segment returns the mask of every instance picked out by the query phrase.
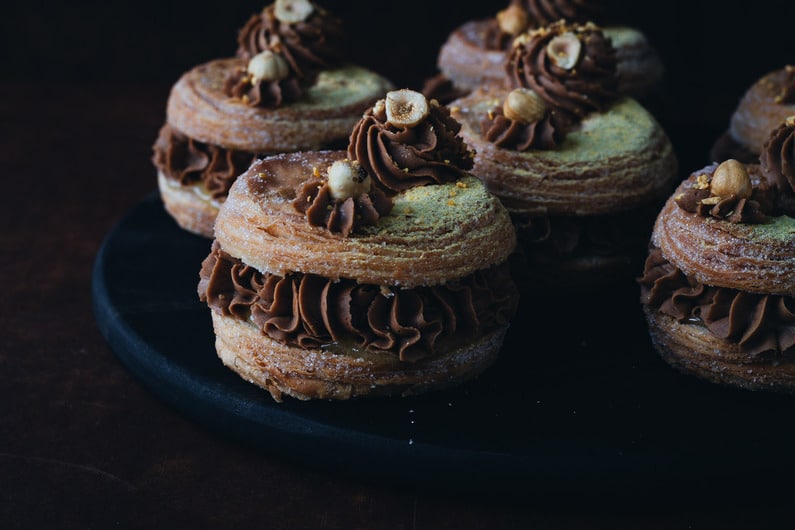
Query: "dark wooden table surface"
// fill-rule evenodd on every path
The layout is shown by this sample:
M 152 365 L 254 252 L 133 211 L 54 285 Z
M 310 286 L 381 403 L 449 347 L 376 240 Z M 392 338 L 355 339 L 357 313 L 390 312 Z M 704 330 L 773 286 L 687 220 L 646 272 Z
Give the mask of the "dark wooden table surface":
M 701 498 L 632 501 L 589 502 L 587 498 L 544 499 L 485 495 L 474 497 L 360 480 L 354 476 L 336 476 L 262 452 L 203 429 L 152 396 L 121 364 L 94 324 L 90 286 L 93 260 L 104 238 L 123 214 L 157 188 L 150 160 L 151 145 L 164 118 L 164 106 L 175 71 L 148 82 L 102 71 L 95 75 L 48 77 L 46 65 L 28 63 L 16 52 L 10 58 L 26 68 L 25 75 L 0 78 L 0 168 L 6 199 L 0 211 L 0 271 L 3 284 L 0 316 L 0 528 L 391 528 L 400 529 L 477 528 L 791 528 L 791 510 L 782 502 L 765 502 L 763 494 L 750 501 Z M 685 170 L 695 169 L 706 154 L 710 141 L 739 95 L 737 89 L 779 62 L 781 55 L 768 57 L 766 65 L 745 69 L 729 89 L 712 91 L 715 76 L 697 80 L 694 100 L 677 100 L 694 79 L 682 79 L 710 60 L 701 47 L 696 56 L 674 66 L 670 129 Z M 661 43 L 668 59 L 688 48 L 675 34 Z M 72 49 L 62 50 L 51 36 L 52 52 L 60 57 L 82 50 L 70 40 Z M 82 70 L 90 73 L 104 57 L 88 59 Z M 720 29 L 709 26 L 707 38 L 724 38 Z M 757 484 L 758 492 L 779 487 L 771 484 Z M 34 19 L 29 16 L 18 20 L 32 26 Z M 668 35 L 658 28 L 651 28 L 659 38 Z M 771 450 L 789 451 L 771 441 Z M 400 77 L 398 64 L 389 73 Z

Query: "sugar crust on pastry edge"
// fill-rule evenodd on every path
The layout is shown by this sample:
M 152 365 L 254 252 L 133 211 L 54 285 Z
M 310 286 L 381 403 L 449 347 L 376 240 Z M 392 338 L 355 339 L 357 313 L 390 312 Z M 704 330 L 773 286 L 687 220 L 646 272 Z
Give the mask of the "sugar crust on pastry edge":
M 474 378 L 491 365 L 497 357 L 508 326 L 475 339 L 468 345 L 413 363 L 400 362 L 394 354 L 367 351 L 342 353 L 284 345 L 263 334 L 256 326 L 229 316 L 220 315 L 213 311 L 212 319 L 216 337 L 217 354 L 225 365 L 247 381 L 268 390 L 277 402 L 287 395 L 301 400 L 314 399 L 326 399 L 343 400 L 361 396 L 409 396 L 453 386 Z
M 778 358 L 765 361 L 754 360 L 740 350 L 737 345 L 720 339 L 711 334 L 706 327 L 691 323 L 680 323 L 675 319 L 655 309 L 644 305 L 643 310 L 647 321 L 652 342 L 661 357 L 669 364 L 682 372 L 698 376 L 711 382 L 753 390 L 770 390 L 784 392 L 795 392 L 795 359 L 784 359 Z
M 515 248 L 516 237 L 508 214 L 496 198 L 489 194 L 478 179 L 467 175 L 461 182 L 416 187 L 398 194 L 391 212 L 374 227 L 366 227 L 346 238 L 331 233 L 324 227 L 311 226 L 303 215 L 293 207 L 294 190 L 317 169 L 322 170 L 335 160 L 346 157 L 344 150 L 276 155 L 257 161 L 234 183 L 215 223 L 215 236 L 224 251 L 261 271 L 282 275 L 291 272 L 314 274 L 333 279 L 342 277 L 377 285 L 399 285 L 406 288 L 441 284 L 505 261 Z
M 227 148 L 262 154 L 319 149 L 348 138 L 352 128 L 365 110 L 392 88 L 391 83 L 379 75 L 361 67 L 350 65 L 321 72 L 316 83 L 308 89 L 302 100 L 275 108 L 252 107 L 225 95 L 223 85 L 227 72 L 246 65 L 242 59 L 231 58 L 214 60 L 195 67 L 184 73 L 171 89 L 167 104 L 167 122 L 188 136 L 199 141 Z
M 489 189 L 499 197 L 510 211 L 535 214 L 596 215 L 627 211 L 668 195 L 676 174 L 678 163 L 671 143 L 662 127 L 638 102 L 630 98 L 621 98 L 603 113 L 594 113 L 583 120 L 581 128 L 567 134 L 562 144 L 555 149 L 519 151 L 497 147 L 481 137 L 480 121 L 494 107 L 502 104 L 506 91 L 500 88 L 475 92 L 450 104 L 452 116 L 462 123 L 462 136 L 477 152 L 473 173 L 485 180 Z

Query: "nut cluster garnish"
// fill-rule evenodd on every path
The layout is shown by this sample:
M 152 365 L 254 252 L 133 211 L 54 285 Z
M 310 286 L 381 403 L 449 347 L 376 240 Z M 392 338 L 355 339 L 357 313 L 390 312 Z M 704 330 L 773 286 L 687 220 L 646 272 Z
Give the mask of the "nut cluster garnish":
M 329 190 L 333 199 L 344 200 L 351 197 L 357 197 L 370 191 L 371 187 L 371 180 L 365 169 L 361 167 L 358 161 L 347 159 L 335 161 L 327 170 Z
M 716 169 L 712 177 L 710 184 L 710 193 L 719 197 L 726 197 L 734 195 L 740 198 L 750 198 L 752 194 L 752 184 L 745 165 L 734 159 L 728 159 L 720 164 Z
M 406 128 L 414 127 L 423 121 L 428 115 L 430 111 L 428 101 L 422 93 L 407 89 L 400 89 L 402 90 L 391 91 L 386 94 L 385 103 L 385 110 L 387 119 L 387 123 L 397 127 Z
M 518 35 L 524 31 L 528 26 L 530 21 L 528 13 L 518 5 L 512 4 L 505 9 L 497 13 L 496 17 L 500 30 L 504 33 L 511 35 Z
M 280 21 L 289 24 L 305 21 L 314 11 L 314 7 L 309 0 L 275 0 L 274 15 Z
M 289 74 L 289 66 L 286 60 L 280 55 L 270 50 L 265 50 L 251 58 L 247 67 L 247 71 L 252 77 L 252 83 L 254 84 L 260 81 L 278 81 L 286 78 Z
M 579 38 L 573 32 L 566 32 L 551 39 L 546 48 L 547 56 L 559 67 L 566 70 L 570 70 L 574 68 L 578 62 L 582 51 L 582 44 Z
M 509 119 L 524 124 L 534 123 L 541 120 L 545 117 L 547 110 L 547 106 L 544 100 L 533 90 L 526 88 L 518 88 L 511 91 L 506 98 L 503 104 L 503 114 Z

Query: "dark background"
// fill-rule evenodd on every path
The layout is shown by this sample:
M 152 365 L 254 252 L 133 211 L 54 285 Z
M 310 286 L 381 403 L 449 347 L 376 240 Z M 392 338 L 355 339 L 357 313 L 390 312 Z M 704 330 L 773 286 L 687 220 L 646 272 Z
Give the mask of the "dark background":
M 230 0 L 215 3 L 180 0 L 165 2 L 150 0 L 127 2 L 84 1 L 70 4 L 14 0 L 5 3 L 7 15 L 0 21 L 6 55 L 0 73 L 5 80 L 29 80 L 44 83 L 122 82 L 131 84 L 172 84 L 182 72 L 201 62 L 235 53 L 237 29 L 266 2 L 251 0 Z M 795 34 L 790 27 L 795 15 L 795 3 L 759 0 L 738 9 L 733 4 L 718 0 L 655 2 L 612 0 L 611 12 L 618 21 L 643 31 L 659 51 L 667 69 L 664 84 L 664 104 L 657 113 L 679 149 L 683 170 L 704 162 L 710 141 L 725 127 L 730 113 L 746 88 L 761 75 L 795 60 Z M 436 52 L 450 31 L 465 21 L 491 15 L 508 2 L 461 2 L 456 0 L 328 1 L 324 4 L 344 19 L 351 38 L 350 59 L 383 73 L 399 86 L 417 87 L 435 71 Z
M 100 333 L 93 314 L 90 286 L 93 260 L 114 223 L 156 188 L 150 147 L 164 118 L 168 90 L 181 74 L 198 63 L 235 53 L 237 30 L 265 1 L 78 1 L 73 3 L 5 0 L 0 18 L 0 155 L 6 201 L 0 212 L 0 271 L 5 279 L 0 311 L 0 528 L 375 528 L 669 528 L 792 528 L 791 508 L 772 493 L 785 497 L 793 487 L 754 481 L 736 492 L 741 501 L 695 496 L 686 500 L 677 489 L 657 506 L 635 506 L 627 499 L 605 507 L 582 498 L 562 497 L 556 505 L 531 497 L 510 503 L 501 498 L 463 499 L 340 477 L 247 447 L 207 430 L 152 396 L 118 359 Z M 795 60 L 795 3 L 758 0 L 738 11 L 725 1 L 648 2 L 622 1 L 615 12 L 627 24 L 643 30 L 660 52 L 667 69 L 658 116 L 675 144 L 683 175 L 706 164 L 708 151 L 745 89 L 761 75 Z M 471 18 L 491 15 L 508 1 L 473 4 L 455 0 L 353 1 L 325 2 L 345 20 L 351 37 L 351 59 L 389 76 L 398 86 L 417 87 L 435 71 L 436 52 L 450 31 Z M 754 422 L 737 421 L 732 403 L 743 402 L 745 411 L 761 410 L 758 422 L 775 417 L 766 431 L 791 431 L 786 399 L 768 398 L 776 406 L 766 409 L 764 397 L 728 394 L 683 378 L 665 389 L 685 384 L 706 396 L 699 405 L 714 404 L 724 416 L 704 415 L 707 427 L 729 416 L 731 427 L 755 436 Z M 763 451 L 771 459 L 788 450 L 789 437 L 761 436 L 754 446 L 727 460 L 727 469 L 736 470 Z M 645 329 L 633 327 L 629 336 L 618 318 L 617 341 L 644 364 L 658 362 L 645 341 L 635 350 Z M 549 356 L 555 372 L 573 386 L 564 357 Z M 608 368 L 623 360 L 604 350 Z M 660 365 L 660 375 L 674 380 L 676 374 Z M 670 417 L 690 404 L 672 404 Z M 576 345 L 582 330 L 576 329 L 569 342 Z M 759 497 L 772 497 L 760 508 Z

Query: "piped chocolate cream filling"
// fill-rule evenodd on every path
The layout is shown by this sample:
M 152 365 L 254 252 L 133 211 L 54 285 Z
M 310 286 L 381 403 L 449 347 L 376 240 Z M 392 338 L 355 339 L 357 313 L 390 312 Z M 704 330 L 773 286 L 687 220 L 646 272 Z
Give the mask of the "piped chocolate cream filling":
M 167 178 L 184 186 L 201 184 L 213 199 L 225 198 L 235 179 L 253 162 L 257 155 L 248 152 L 224 148 L 194 140 L 167 124 L 161 128 L 153 149 L 153 163 Z
M 639 280 L 641 288 L 641 302 L 655 308 L 682 323 L 705 326 L 714 336 L 738 345 L 742 351 L 755 358 L 795 353 L 795 299 L 788 296 L 747 292 L 728 288 L 705 285 L 687 276 L 679 269 L 664 258 L 660 249 L 652 248 L 645 264 L 643 275 Z
M 402 361 L 414 361 L 455 348 L 468 338 L 484 335 L 505 326 L 516 311 L 518 295 L 506 264 L 495 266 L 442 285 L 409 289 L 363 284 L 347 279 L 336 281 L 312 274 L 292 273 L 282 276 L 261 272 L 231 256 L 214 243 L 211 253 L 202 264 L 198 289 L 200 299 L 220 314 L 252 322 L 266 335 L 279 342 L 304 348 L 332 348 L 334 343 L 355 343 L 358 347 L 393 353 Z

